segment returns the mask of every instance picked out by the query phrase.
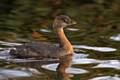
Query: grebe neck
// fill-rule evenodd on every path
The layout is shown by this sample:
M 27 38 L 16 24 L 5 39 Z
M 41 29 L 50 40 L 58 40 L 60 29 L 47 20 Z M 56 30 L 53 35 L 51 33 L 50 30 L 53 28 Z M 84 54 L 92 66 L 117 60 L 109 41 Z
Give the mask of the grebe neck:
M 59 29 L 55 29 L 55 31 L 57 35 L 58 40 L 60 47 L 61 48 L 62 48 L 68 51 L 72 51 L 73 53 L 73 48 L 70 42 L 67 38 L 64 32 L 63 28 L 57 28 Z

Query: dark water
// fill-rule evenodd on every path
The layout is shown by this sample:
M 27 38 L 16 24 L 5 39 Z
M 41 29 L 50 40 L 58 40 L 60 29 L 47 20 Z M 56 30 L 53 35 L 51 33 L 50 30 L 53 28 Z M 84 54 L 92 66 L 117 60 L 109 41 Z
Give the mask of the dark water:
M 68 80 L 68 78 L 71 78 L 71 80 L 120 80 L 120 33 L 112 34 L 110 31 L 110 35 L 108 34 L 104 34 L 92 32 L 82 32 L 78 29 L 80 28 L 67 28 L 66 31 L 65 31 L 70 40 L 73 45 L 74 49 L 75 52 L 73 56 L 63 58 L 64 62 L 61 67 L 64 66 L 72 64 L 71 65 L 65 72 L 61 73 L 63 74 L 60 73 L 64 78 L 65 76 L 65 80 Z M 14 48 L 12 46 L 16 45 L 20 45 L 22 44 L 10 43 L 0 41 L 1 46 L 0 49 L 0 80 L 59 80 L 58 78 L 60 77 L 57 73 L 56 69 L 59 64 L 56 59 L 55 61 L 52 60 L 45 60 L 45 61 L 29 59 L 11 59 L 11 56 L 8 55 L 10 48 Z M 39 30 L 41 31 L 40 32 L 45 35 L 42 37 L 47 37 L 46 41 L 50 41 L 55 43 L 56 38 L 54 34 L 53 36 L 52 30 L 43 28 Z M 6 48 L 4 48 L 4 46 L 9 46 Z M 71 60 L 72 58 L 72 62 Z

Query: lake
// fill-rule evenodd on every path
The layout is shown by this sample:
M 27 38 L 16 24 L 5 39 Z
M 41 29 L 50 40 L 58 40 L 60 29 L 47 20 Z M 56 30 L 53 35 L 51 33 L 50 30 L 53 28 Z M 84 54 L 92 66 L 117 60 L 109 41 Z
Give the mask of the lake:
M 120 35 L 119 31 L 113 30 L 112 29 L 108 31 L 106 30 L 102 30 L 102 28 L 94 28 L 94 30 L 85 29 L 87 30 L 82 29 L 77 25 L 78 26 L 66 28 L 65 30 L 66 34 L 71 42 L 74 48 L 74 55 L 70 58 L 73 59 L 69 62 L 65 62 L 65 64 L 69 64 L 70 62 L 71 66 L 65 71 L 66 73 L 62 74 L 66 77 L 71 79 L 72 80 L 120 80 Z M 10 49 L 13 48 L 14 45 L 20 45 L 23 43 L 10 42 L 4 41 L 0 41 L 0 46 L 1 44 L 0 51 L 0 80 L 58 80 L 58 77 L 56 69 L 59 64 L 57 61 L 58 60 L 54 60 L 46 59 L 45 61 L 30 59 L 12 59 L 10 55 L 9 54 Z M 48 28 L 41 28 L 39 31 L 43 38 L 45 38 L 44 41 L 51 42 L 56 44 L 56 38 L 52 30 Z M 66 58 L 70 59 L 67 57 L 66 57 Z

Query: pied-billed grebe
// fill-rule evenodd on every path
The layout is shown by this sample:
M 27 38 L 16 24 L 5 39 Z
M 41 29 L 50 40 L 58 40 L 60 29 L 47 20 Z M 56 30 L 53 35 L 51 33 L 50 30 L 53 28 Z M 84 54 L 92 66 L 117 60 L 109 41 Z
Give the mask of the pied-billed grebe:
M 59 58 L 59 57 L 71 54 L 73 54 L 73 48 L 71 44 L 65 35 L 63 29 L 65 27 L 75 24 L 75 21 L 72 21 L 71 18 L 65 15 L 59 15 L 58 17 L 57 15 L 53 23 L 53 28 L 56 34 L 58 39 L 58 43 L 59 45 L 52 44 L 45 42 L 35 42 L 25 43 L 24 45 L 20 46 L 16 46 L 16 50 L 12 50 L 11 49 L 10 54 L 15 56 L 18 57 L 33 57 L 46 58 L 44 57 L 49 58 Z

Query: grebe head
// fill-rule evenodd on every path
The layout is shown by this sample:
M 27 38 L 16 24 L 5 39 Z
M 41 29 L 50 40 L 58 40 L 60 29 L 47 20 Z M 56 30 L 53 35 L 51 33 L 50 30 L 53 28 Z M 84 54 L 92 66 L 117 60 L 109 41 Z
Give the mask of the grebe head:
M 54 21 L 53 26 L 55 28 L 63 28 L 71 25 L 76 24 L 76 22 L 72 20 L 71 19 L 71 18 L 65 15 L 59 15 L 58 17 L 57 15 Z

